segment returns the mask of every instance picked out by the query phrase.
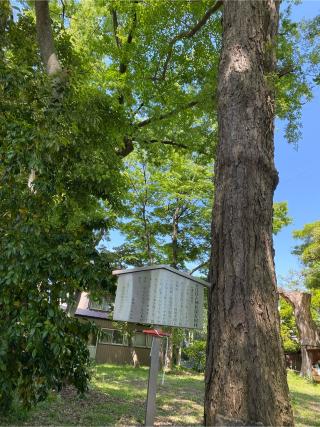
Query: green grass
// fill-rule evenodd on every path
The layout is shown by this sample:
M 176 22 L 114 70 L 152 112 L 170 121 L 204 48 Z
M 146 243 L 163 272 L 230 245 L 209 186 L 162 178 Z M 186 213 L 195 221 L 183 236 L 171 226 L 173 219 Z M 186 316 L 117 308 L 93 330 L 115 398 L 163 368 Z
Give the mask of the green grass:
M 320 427 L 320 384 L 316 384 L 312 382 L 302 378 L 296 373 L 289 371 L 288 374 L 288 381 L 293 409 L 294 410 L 295 422 L 296 426 L 309 426 Z
M 135 369 L 129 366 L 99 365 L 95 369 L 95 373 L 89 393 L 83 398 L 78 397 L 73 388 L 68 386 L 61 394 L 53 394 L 28 414 L 15 410 L 14 414 L 6 418 L 0 418 L 0 425 L 30 425 L 34 426 L 57 425 L 71 425 L 86 426 L 113 425 L 117 426 L 140 425 L 144 423 L 144 409 L 148 376 L 148 368 Z M 166 375 L 164 385 L 161 385 L 161 375 L 159 381 L 157 397 L 157 410 L 156 425 L 201 425 L 203 421 L 203 405 L 204 383 L 202 375 L 194 373 L 181 371 L 174 374 Z M 296 426 L 320 426 L 320 385 L 316 385 L 302 379 L 296 374 L 289 372 L 288 379 L 295 416 Z

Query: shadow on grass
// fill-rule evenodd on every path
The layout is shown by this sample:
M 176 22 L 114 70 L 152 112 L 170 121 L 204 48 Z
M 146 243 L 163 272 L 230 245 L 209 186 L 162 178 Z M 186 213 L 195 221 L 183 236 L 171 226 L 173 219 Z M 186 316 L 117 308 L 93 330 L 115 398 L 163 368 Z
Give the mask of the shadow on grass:
M 148 368 L 134 368 L 130 366 L 104 365 L 96 365 L 94 369 L 94 375 L 90 390 L 83 398 L 79 397 L 73 387 L 67 387 L 60 394 L 54 393 L 45 401 L 27 415 L 22 412 L 17 412 L 5 420 L 0 416 L 0 425 L 56 426 L 61 425 L 96 426 L 109 425 L 118 426 L 139 425 L 143 424 L 147 390 Z M 158 379 L 157 408 L 156 425 L 202 425 L 204 389 L 203 375 L 195 373 L 175 373 L 166 375 L 164 385 L 161 385 L 161 373 Z M 289 378 L 291 397 L 295 415 L 296 426 L 315 426 L 320 427 L 320 388 L 290 373 Z
M 289 394 L 291 394 L 292 400 L 293 402 L 298 404 L 302 406 L 306 404 L 306 403 L 310 404 L 314 403 L 318 405 L 319 405 L 319 408 L 315 410 L 318 411 L 320 413 L 320 401 L 319 396 L 311 395 L 306 393 L 296 392 L 298 391 L 293 391 Z

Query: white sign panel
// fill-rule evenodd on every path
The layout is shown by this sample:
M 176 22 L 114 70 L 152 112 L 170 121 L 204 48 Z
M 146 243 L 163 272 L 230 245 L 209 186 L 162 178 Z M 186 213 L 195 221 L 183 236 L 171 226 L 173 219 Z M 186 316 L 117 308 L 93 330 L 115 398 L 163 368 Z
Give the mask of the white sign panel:
M 173 268 L 166 269 L 162 268 L 154 269 L 140 269 L 126 270 L 129 272 L 119 272 L 113 319 L 128 322 L 189 328 L 194 328 L 201 329 L 203 324 L 203 302 L 204 294 L 203 285 L 196 279 L 191 279 L 185 274 L 177 274 Z

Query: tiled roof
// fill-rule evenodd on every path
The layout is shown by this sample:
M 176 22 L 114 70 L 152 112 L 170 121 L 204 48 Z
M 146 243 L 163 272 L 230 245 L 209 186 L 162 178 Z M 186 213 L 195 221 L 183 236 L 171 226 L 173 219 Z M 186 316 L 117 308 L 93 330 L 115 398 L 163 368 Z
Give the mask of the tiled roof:
M 75 313 L 75 315 L 83 317 L 87 317 L 105 319 L 109 319 L 109 317 L 110 313 L 108 312 L 95 310 L 78 308 Z

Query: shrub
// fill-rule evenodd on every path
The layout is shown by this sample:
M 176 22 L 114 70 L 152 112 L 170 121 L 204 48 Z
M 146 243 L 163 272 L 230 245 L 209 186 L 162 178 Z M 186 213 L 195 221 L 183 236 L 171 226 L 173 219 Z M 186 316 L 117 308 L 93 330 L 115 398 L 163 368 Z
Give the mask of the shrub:
M 183 355 L 185 359 L 189 361 L 189 367 L 199 372 L 203 372 L 205 367 L 206 353 L 206 341 L 202 340 L 196 340 L 189 346 L 183 350 Z

